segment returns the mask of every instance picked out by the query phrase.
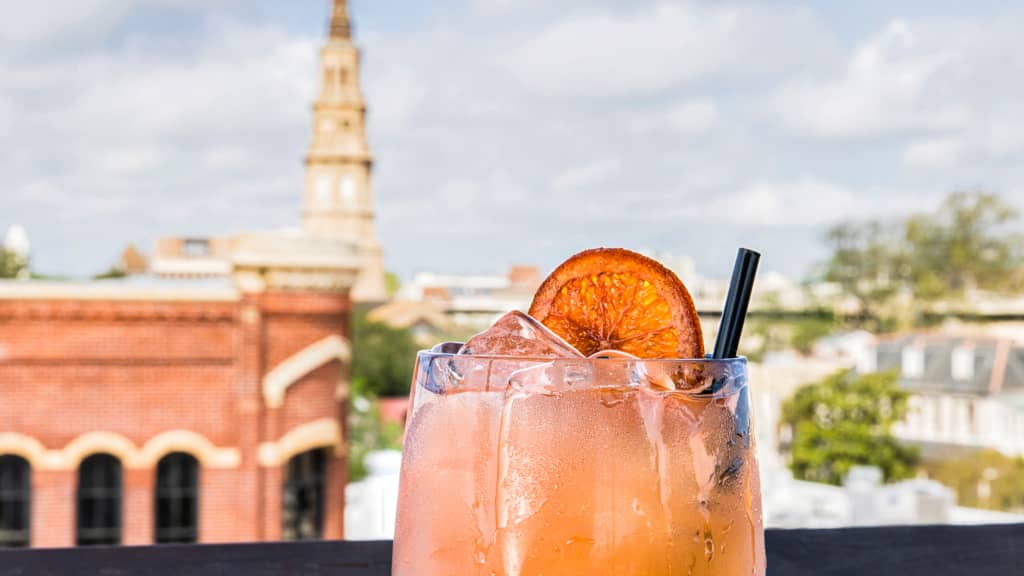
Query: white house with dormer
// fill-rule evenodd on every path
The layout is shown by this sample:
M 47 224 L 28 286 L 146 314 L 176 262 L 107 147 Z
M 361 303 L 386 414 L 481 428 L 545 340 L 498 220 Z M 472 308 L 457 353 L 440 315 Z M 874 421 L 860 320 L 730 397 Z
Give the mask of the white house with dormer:
M 857 370 L 863 372 L 894 370 L 898 372 L 900 385 L 911 393 L 906 418 L 893 429 L 898 438 L 921 445 L 926 454 L 947 454 L 959 448 L 972 449 L 993 448 L 1009 456 L 1024 455 L 1024 342 L 1010 338 L 949 334 L 912 333 L 890 338 L 880 338 L 857 352 Z

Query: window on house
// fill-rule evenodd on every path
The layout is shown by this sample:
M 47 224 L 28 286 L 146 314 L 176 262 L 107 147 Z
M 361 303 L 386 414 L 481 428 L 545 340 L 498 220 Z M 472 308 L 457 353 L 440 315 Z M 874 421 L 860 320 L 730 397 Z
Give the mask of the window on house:
M 30 546 L 30 528 L 31 474 L 29 462 L 19 456 L 0 456 L 0 548 L 17 548 Z
M 108 454 L 96 454 L 84 459 L 79 468 L 77 495 L 77 544 L 81 546 L 100 545 L 116 545 L 121 543 L 121 510 L 122 466 L 117 458 Z
M 282 540 L 309 540 L 322 538 L 323 528 L 324 493 L 326 461 L 326 452 L 322 448 L 300 454 L 292 458 L 287 465 L 287 478 L 284 486 L 282 516 Z
M 951 375 L 953 379 L 961 381 L 973 380 L 975 373 L 975 355 L 973 347 L 961 346 L 954 349 L 951 356 Z
M 913 378 L 921 378 L 924 374 L 924 351 L 923 347 L 910 345 L 902 349 L 901 370 L 904 377 Z
M 876 372 L 878 369 L 878 352 L 876 347 L 866 347 L 856 351 L 855 356 L 856 368 L 858 372 L 864 374 Z
M 199 463 L 195 457 L 184 453 L 171 453 L 158 462 L 155 496 L 155 531 L 157 543 L 193 543 L 198 541 L 198 513 Z
M 211 255 L 211 249 L 209 239 L 205 238 L 189 238 L 184 240 L 183 251 L 184 256 L 193 258 L 200 257 L 206 257 Z

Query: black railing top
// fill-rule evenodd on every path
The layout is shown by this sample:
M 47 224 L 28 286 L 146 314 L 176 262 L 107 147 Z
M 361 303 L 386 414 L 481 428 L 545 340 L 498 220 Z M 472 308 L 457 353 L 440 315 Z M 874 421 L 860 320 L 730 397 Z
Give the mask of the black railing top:
M 1024 574 L 1024 524 L 1015 525 L 968 527 L 900 527 L 817 530 L 767 531 L 769 576 L 1003 576 Z M 263 576 L 384 576 L 390 574 L 391 542 L 305 542 L 259 544 L 62 549 L 58 550 L 17 550 L 0 552 L 0 576 L 43 575 L 68 576 L 108 574 L 122 576 L 223 576 L 228 575 Z

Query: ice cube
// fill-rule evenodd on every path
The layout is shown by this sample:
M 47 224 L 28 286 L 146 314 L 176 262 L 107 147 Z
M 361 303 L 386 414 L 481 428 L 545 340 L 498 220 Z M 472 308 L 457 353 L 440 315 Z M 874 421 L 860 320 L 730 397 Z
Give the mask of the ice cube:
M 644 373 L 643 360 L 631 354 L 617 350 L 610 349 L 597 352 L 588 357 L 592 369 L 591 386 L 597 388 L 625 389 L 637 387 L 643 380 Z
M 435 345 L 430 351 L 431 353 L 446 354 L 457 354 L 463 349 L 464 344 L 460 342 L 445 342 Z
M 502 390 L 509 385 L 509 380 L 514 373 L 546 363 L 548 358 L 582 358 L 581 354 L 573 347 L 538 321 L 521 312 L 513 311 L 501 317 L 487 330 L 469 339 L 466 344 L 460 347 L 455 343 L 447 344 L 436 350 L 445 353 L 455 353 L 450 357 L 437 358 L 431 372 L 435 381 L 439 382 L 438 391 L 452 392 L 460 390 Z
M 713 383 L 713 376 L 703 363 L 691 362 L 681 362 L 670 360 L 665 361 L 653 360 L 645 364 L 647 382 L 652 389 L 659 390 L 678 390 L 696 394 L 710 390 Z
M 512 311 L 500 318 L 488 329 L 470 338 L 458 354 L 467 355 L 552 357 L 564 357 L 579 358 L 583 355 L 571 345 L 538 321 L 519 311 Z

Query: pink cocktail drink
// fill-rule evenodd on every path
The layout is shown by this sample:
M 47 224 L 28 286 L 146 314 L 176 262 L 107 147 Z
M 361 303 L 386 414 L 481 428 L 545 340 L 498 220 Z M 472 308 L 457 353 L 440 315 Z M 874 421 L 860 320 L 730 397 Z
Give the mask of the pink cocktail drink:
M 404 452 L 394 558 L 394 575 L 455 575 L 763 575 L 765 571 L 759 483 L 751 429 L 745 360 L 642 360 L 628 357 L 570 358 L 455 355 L 420 353 Z

